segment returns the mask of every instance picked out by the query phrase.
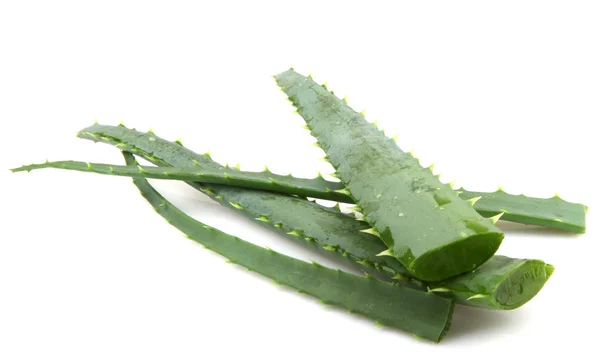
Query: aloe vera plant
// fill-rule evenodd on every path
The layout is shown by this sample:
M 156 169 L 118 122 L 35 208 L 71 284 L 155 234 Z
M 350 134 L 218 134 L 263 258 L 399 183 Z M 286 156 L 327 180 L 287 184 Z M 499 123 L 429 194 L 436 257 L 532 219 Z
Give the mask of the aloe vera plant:
M 223 205 L 231 208 L 270 229 L 294 238 L 298 241 L 318 246 L 335 257 L 343 257 L 356 264 L 363 270 L 382 280 L 395 281 L 413 288 L 432 291 L 437 294 L 451 297 L 461 304 L 496 309 L 514 309 L 533 298 L 543 286 L 553 271 L 553 267 L 538 260 L 524 260 L 495 256 L 472 272 L 455 277 L 443 282 L 422 282 L 415 279 L 398 260 L 388 256 L 377 256 L 386 245 L 377 237 L 359 232 L 369 227 L 367 223 L 345 214 L 338 209 L 324 207 L 308 200 L 284 195 L 226 186 L 189 183 L 193 187 L 204 192 Z M 200 159 L 205 166 L 224 168 L 205 155 L 199 155 L 179 144 L 167 141 L 153 134 L 143 133 L 120 126 L 93 125 L 81 131 L 78 135 L 83 138 L 105 142 L 133 152 L 139 156 L 160 165 L 190 166 Z
M 131 177 L 143 196 L 160 215 L 189 238 L 227 258 L 230 263 L 238 264 L 282 284 L 319 299 L 321 303 L 336 306 L 372 319 L 379 325 L 393 327 L 436 342 L 440 341 L 449 329 L 455 303 L 484 308 L 510 310 L 522 306 L 539 292 L 553 273 L 555 267 L 540 260 L 511 258 L 494 254 L 505 236 L 494 224 L 501 218 L 510 221 L 551 227 L 578 233 L 585 232 L 586 206 L 565 202 L 557 196 L 547 199 L 541 199 L 510 195 L 501 190 L 489 193 L 454 190 L 451 184 L 444 184 L 409 153 L 405 153 L 397 144 L 324 87 L 290 69 L 275 76 L 275 80 L 291 101 L 335 169 L 340 182 L 327 181 L 320 175 L 312 180 L 277 175 L 270 172 L 245 172 L 215 163 L 208 154 L 200 155 L 184 147 L 180 141 L 172 143 L 158 137 L 153 132 L 141 133 L 121 126 L 111 127 L 96 124 L 79 132 L 78 137 L 111 144 L 122 150 L 126 166 L 74 161 L 48 162 L 14 168 L 13 172 L 53 168 Z M 149 178 L 181 180 L 226 206 L 268 228 L 334 257 L 348 260 L 364 271 L 364 277 L 325 267 L 315 262 L 308 263 L 247 242 L 195 220 L 172 205 L 147 182 Z M 361 218 L 341 212 L 339 204 L 332 208 L 322 206 L 306 197 L 353 203 Z M 153 163 L 156 167 L 138 165 L 134 154 Z
M 247 188 L 348 203 L 354 202 L 349 196 L 339 191 L 345 187 L 341 182 L 334 182 L 326 180 L 320 175 L 312 179 L 297 178 L 290 175 L 284 176 L 272 173 L 267 169 L 262 172 L 247 172 L 236 169 L 227 169 L 203 166 L 198 163 L 195 167 L 136 167 L 75 161 L 48 162 L 26 165 L 11 170 L 14 172 L 25 171 L 29 172 L 38 169 L 53 168 L 119 176 L 139 177 L 209 183 Z M 567 202 L 557 195 L 548 199 L 509 194 L 500 189 L 494 192 L 476 192 L 459 189 L 460 197 L 465 200 L 478 199 L 473 206 L 480 215 L 519 223 L 550 227 L 576 233 L 584 233 L 586 210 L 584 205 Z
M 138 177 L 133 180 L 142 195 L 163 218 L 190 238 L 228 259 L 232 263 L 240 265 L 250 270 L 272 279 L 277 283 L 291 287 L 301 292 L 319 298 L 322 303 L 336 306 L 375 320 L 377 324 L 391 327 L 412 333 L 416 336 L 439 342 L 450 328 L 454 302 L 447 298 L 366 277 L 362 277 L 325 267 L 317 263 L 308 263 L 253 244 L 225 233 L 195 220 L 178 209 L 164 198 L 143 178 Z M 131 154 L 124 152 L 128 166 L 136 162 Z
M 336 170 L 340 179 L 346 186 L 346 192 L 355 202 L 372 228 L 364 231 L 380 237 L 389 248 L 379 253 L 397 258 L 414 276 L 427 281 L 443 280 L 474 269 L 489 259 L 497 250 L 504 236 L 494 223 L 478 214 L 473 208 L 471 202 L 460 199 L 452 188 L 442 183 L 427 168 L 423 168 L 415 158 L 390 144 L 384 134 L 324 87 L 290 69 L 275 76 L 275 80 L 292 102 Z

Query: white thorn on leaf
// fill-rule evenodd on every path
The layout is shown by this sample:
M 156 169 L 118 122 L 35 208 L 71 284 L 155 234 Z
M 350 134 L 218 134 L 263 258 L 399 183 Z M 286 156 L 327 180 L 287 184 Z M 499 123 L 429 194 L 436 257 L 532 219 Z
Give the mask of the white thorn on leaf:
M 479 197 L 475 197 L 467 200 L 465 201 L 468 202 L 472 207 L 480 198 L 481 200 L 481 196 L 477 196 Z
M 496 224 L 501 217 L 503 216 L 504 212 L 502 212 L 498 214 L 489 218 L 490 221 L 494 224 Z
M 394 257 L 394 255 L 392 249 L 389 249 L 385 250 L 376 255 L 377 256 L 389 256 Z
M 374 228 L 370 228 L 368 229 L 361 230 L 359 231 L 365 233 L 370 234 L 379 237 L 380 237 L 380 235 Z
M 472 296 L 471 296 L 465 300 L 469 301 L 468 300 L 483 298 L 487 298 L 488 296 L 484 294 L 476 294 Z

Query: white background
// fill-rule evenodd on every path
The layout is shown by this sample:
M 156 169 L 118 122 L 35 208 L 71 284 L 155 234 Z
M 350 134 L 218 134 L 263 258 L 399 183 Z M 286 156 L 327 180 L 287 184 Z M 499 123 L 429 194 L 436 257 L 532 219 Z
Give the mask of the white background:
M 254 2 L 52 2 L 3 1 L 0 6 L 0 94 L 2 219 L 0 233 L 0 363 L 15 363 L 382 362 L 498 362 L 571 358 L 585 363 L 595 361 L 598 332 L 598 212 L 598 133 L 595 125 L 600 121 L 600 5 L 594 1 L 443 1 L 399 2 L 394 7 L 375 2 Z M 332 171 L 306 131 L 298 127 L 303 123 L 270 77 L 292 66 L 329 85 L 340 98 L 348 94 L 350 105 L 380 123 L 407 150 L 414 148 L 425 166 L 434 161 L 443 179 L 474 190 L 493 190 L 499 184 L 508 192 L 547 198 L 557 191 L 567 200 L 589 204 L 588 233 L 582 236 L 501 223 L 507 234 L 499 253 L 515 257 L 544 259 L 557 268 L 544 290 L 524 307 L 507 313 L 457 307 L 452 331 L 440 345 L 419 340 L 403 332 L 377 327 L 370 321 L 333 309 L 230 264 L 190 241 L 156 215 L 128 179 L 52 170 L 11 175 L 7 168 L 35 162 L 66 159 L 123 163 L 115 148 L 77 139 L 74 133 L 94 122 L 115 125 L 122 119 L 127 126 L 145 130 L 152 127 L 157 134 L 201 152 L 210 149 L 214 159 L 257 171 L 267 164 L 273 171 L 307 177 Z M 267 231 L 221 207 L 179 182 L 153 183 L 185 211 L 207 223 L 245 239 L 298 257 L 333 264 L 298 248 L 291 241 Z

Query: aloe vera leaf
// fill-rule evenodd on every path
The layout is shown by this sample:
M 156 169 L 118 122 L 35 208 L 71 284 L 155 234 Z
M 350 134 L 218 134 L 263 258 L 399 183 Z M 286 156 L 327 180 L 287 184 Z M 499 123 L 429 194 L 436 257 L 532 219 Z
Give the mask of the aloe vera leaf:
M 201 166 L 189 167 L 145 167 L 141 169 L 135 167 L 73 161 L 58 161 L 27 165 L 12 169 L 13 172 L 30 171 L 37 169 L 54 168 L 128 177 L 141 176 L 148 178 L 210 183 L 241 187 L 348 203 L 354 202 L 349 196 L 338 191 L 345 187 L 341 182 L 327 181 L 320 175 L 312 179 L 306 179 L 274 174 L 267 170 L 260 172 L 247 172 L 234 169 L 227 169 Z M 549 199 L 527 197 L 523 195 L 511 195 L 501 190 L 494 192 L 474 192 L 461 189 L 460 197 L 465 200 L 480 197 L 473 206 L 479 214 L 485 217 L 499 217 L 503 220 L 526 224 L 550 227 L 576 233 L 584 233 L 586 209 L 584 205 L 567 202 L 557 195 Z
M 458 302 L 472 306 L 486 308 L 493 308 L 507 310 L 518 308 L 533 298 L 542 288 L 554 271 L 554 267 L 539 260 L 517 259 L 496 255 L 471 272 L 466 273 L 443 282 L 437 282 L 428 286 L 429 290 L 454 299 Z
M 143 196 L 163 218 L 190 238 L 226 258 L 231 262 L 274 280 L 276 283 L 288 286 L 315 297 L 323 303 L 339 307 L 375 320 L 378 324 L 391 327 L 412 333 L 420 337 L 439 342 L 450 328 L 454 303 L 451 299 L 366 277 L 362 277 L 325 267 L 317 263 L 308 263 L 247 242 L 237 237 L 227 234 L 193 219 L 178 209 L 163 197 L 143 178 L 135 177 L 134 182 Z M 134 164 L 135 159 L 130 153 L 124 152 L 128 166 Z
M 465 199 L 469 199 L 478 196 L 482 197 L 475 203 L 474 208 L 483 216 L 488 217 L 503 213 L 501 219 L 514 222 L 554 228 L 575 233 L 585 233 L 586 225 L 586 215 L 587 209 L 585 205 L 567 202 L 556 195 L 548 199 L 540 198 L 527 197 L 523 195 L 511 195 L 500 189 L 494 192 L 474 192 L 463 190 L 460 196 Z
M 279 175 L 268 172 L 242 172 L 236 169 L 224 168 L 205 167 L 198 165 L 194 167 L 159 167 L 141 166 L 137 167 L 75 161 L 53 161 L 39 164 L 32 164 L 12 169 L 13 172 L 25 171 L 29 172 L 37 169 L 52 168 L 96 173 L 100 174 L 131 177 L 141 177 L 155 179 L 180 180 L 185 181 L 210 183 L 241 187 L 315 198 L 326 199 L 331 197 L 347 201 L 347 196 L 335 191 L 343 189 L 343 184 L 327 181 L 321 176 L 311 179 L 296 178 L 290 175 L 286 176 Z
M 540 261 L 515 259 L 495 256 L 471 273 L 455 277 L 444 282 L 425 283 L 414 279 L 399 261 L 389 256 L 377 256 L 386 246 L 377 236 L 359 233 L 370 225 L 345 214 L 338 209 L 325 207 L 304 199 L 271 193 L 217 185 L 213 186 L 197 183 L 188 183 L 193 187 L 203 192 L 222 204 L 274 231 L 285 235 L 307 246 L 319 246 L 333 258 L 344 257 L 364 271 L 382 280 L 397 282 L 415 289 L 431 290 L 435 293 L 451 297 L 460 304 L 495 309 L 512 309 L 520 306 L 515 304 L 509 306 L 497 300 L 499 287 L 512 293 L 505 301 L 525 303 L 536 295 L 549 277 L 534 273 L 536 265 L 545 264 Z M 152 143 L 146 143 L 149 139 L 148 134 L 122 127 L 94 125 L 81 131 L 78 135 L 83 138 L 109 143 L 122 149 L 134 151 L 139 156 L 160 165 L 188 166 L 194 164 L 195 159 L 212 167 L 221 166 L 205 155 L 199 155 L 179 144 L 167 141 L 154 135 Z M 546 269 L 551 272 L 551 265 Z
M 324 87 L 290 69 L 275 76 L 276 81 L 305 120 L 309 129 L 327 155 L 329 161 L 336 170 L 338 176 L 372 228 L 366 232 L 379 235 L 389 249 L 381 252 L 395 257 L 415 276 L 426 281 L 442 280 L 474 269 L 490 258 L 499 247 L 504 235 L 493 223 L 476 212 L 469 201 L 463 201 L 451 187 L 442 183 L 427 168 L 423 168 L 415 158 L 390 144 L 388 138 L 374 126 Z

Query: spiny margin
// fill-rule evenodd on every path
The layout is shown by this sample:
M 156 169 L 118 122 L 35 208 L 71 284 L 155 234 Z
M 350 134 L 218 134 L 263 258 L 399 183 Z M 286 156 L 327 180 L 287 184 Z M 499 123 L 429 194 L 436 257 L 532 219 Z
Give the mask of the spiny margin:
M 357 276 L 340 271 L 309 263 L 260 247 L 201 223 L 188 216 L 166 200 L 143 178 L 135 177 L 134 182 L 143 196 L 163 218 L 190 238 L 221 255 L 230 261 L 285 285 L 315 297 L 323 302 L 366 316 L 384 325 L 408 332 L 439 343 L 450 328 L 454 305 L 453 300 L 372 279 Z M 124 156 L 128 165 L 136 164 L 134 156 L 124 151 Z
M 344 187 L 341 183 L 327 181 L 320 175 L 313 179 L 297 178 L 290 175 L 285 176 L 264 172 L 243 172 L 234 167 L 219 168 L 204 166 L 199 162 L 194 160 L 195 167 L 143 167 L 136 168 L 128 166 L 65 160 L 26 165 L 10 170 L 14 172 L 29 171 L 40 169 L 53 168 L 117 176 L 136 177 L 143 174 L 145 178 L 211 183 L 267 191 L 312 198 L 342 200 L 342 202 L 351 202 L 348 197 L 334 191 Z

